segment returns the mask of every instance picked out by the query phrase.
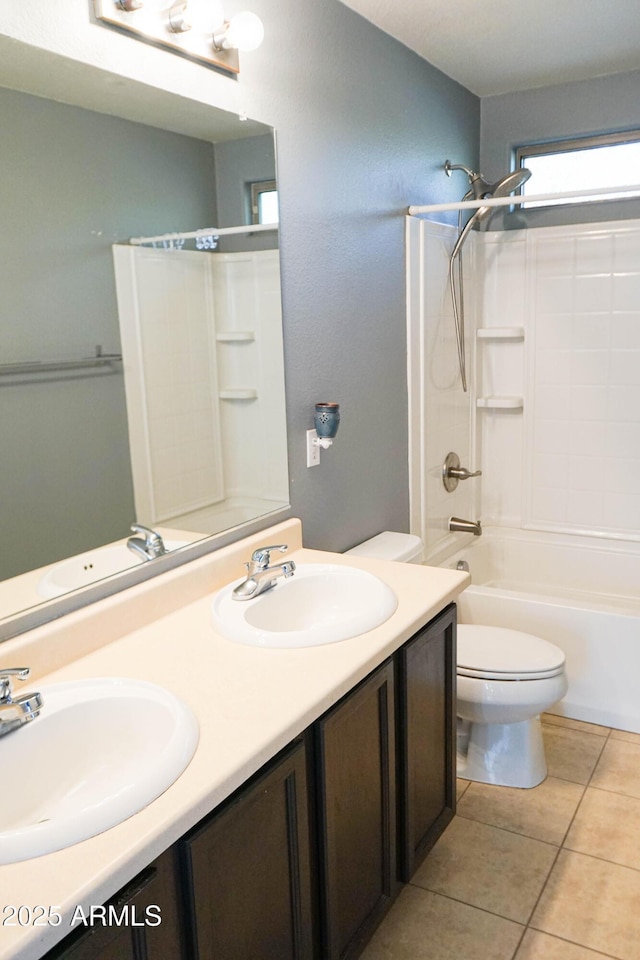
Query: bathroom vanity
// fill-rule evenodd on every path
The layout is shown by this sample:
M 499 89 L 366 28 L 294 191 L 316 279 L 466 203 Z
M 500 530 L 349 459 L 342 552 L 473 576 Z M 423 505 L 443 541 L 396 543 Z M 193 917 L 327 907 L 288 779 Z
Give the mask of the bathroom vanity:
M 156 801 L 111 830 L 42 858 L 0 867 L 1 904 L 54 906 L 63 919 L 59 926 L 27 924 L 0 929 L 1 960 L 141 960 L 241 960 L 304 960 L 355 957 L 454 813 L 455 653 L 455 598 L 469 581 L 465 573 L 302 550 L 300 523 L 291 520 L 84 610 L 3 645 L 3 661 L 29 662 L 46 695 L 46 683 L 95 676 L 141 677 L 171 688 L 195 712 L 201 739 L 189 767 Z M 361 636 L 325 646 L 291 650 L 251 648 L 222 639 L 210 624 L 211 597 L 217 588 L 242 575 L 242 563 L 254 548 L 267 542 L 287 542 L 296 563 L 342 563 L 375 573 L 396 592 L 399 607 L 385 623 Z M 111 904 L 106 926 L 100 923 L 100 905 Z M 76 920 L 90 917 L 94 907 L 94 926 Z

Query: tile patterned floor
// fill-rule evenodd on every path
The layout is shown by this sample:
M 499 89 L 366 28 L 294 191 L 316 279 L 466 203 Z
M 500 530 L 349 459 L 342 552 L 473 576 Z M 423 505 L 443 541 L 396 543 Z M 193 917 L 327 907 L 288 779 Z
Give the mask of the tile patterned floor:
M 541 785 L 529 791 L 458 781 L 458 810 L 455 818 L 402 893 L 363 954 L 362 960 L 612 960 L 640 960 L 640 736 L 545 714 L 543 725 L 549 775 Z

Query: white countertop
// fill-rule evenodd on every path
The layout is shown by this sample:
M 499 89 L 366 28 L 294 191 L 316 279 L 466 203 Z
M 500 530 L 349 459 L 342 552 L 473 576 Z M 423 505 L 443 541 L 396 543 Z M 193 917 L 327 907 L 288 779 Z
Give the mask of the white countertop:
M 172 690 L 190 706 L 199 721 L 200 741 L 192 761 L 177 781 L 145 809 L 107 832 L 45 857 L 0 867 L 0 960 L 36 960 L 72 930 L 70 919 L 76 906 L 100 905 L 194 825 L 457 596 L 470 580 L 467 574 L 444 569 L 359 558 L 302 549 L 299 521 L 286 522 L 3 644 L 2 665 L 32 665 L 34 680 L 29 686 L 46 694 L 46 684 L 97 676 L 121 676 L 149 680 Z M 215 633 L 209 614 L 214 590 L 243 574 L 242 563 L 256 546 L 269 542 L 288 542 L 295 563 L 340 563 L 368 570 L 389 584 L 398 596 L 398 608 L 388 621 L 366 634 L 334 644 L 294 650 L 266 649 L 234 644 Z M 61 926 L 1 926 L 5 906 L 53 906 L 64 916 Z M 3 770 L 4 789 L 11 789 L 11 780 L 20 777 L 20 770 Z

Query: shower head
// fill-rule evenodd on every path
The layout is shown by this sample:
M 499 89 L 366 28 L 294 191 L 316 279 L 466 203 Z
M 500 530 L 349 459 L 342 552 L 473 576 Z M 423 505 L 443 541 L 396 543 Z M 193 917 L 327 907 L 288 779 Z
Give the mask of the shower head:
M 462 164 L 452 164 L 448 159 L 443 166 L 447 176 L 451 176 L 453 170 L 462 170 L 467 175 L 475 199 L 507 196 L 523 185 L 531 177 L 531 172 L 525 167 L 508 173 L 495 183 L 491 184 L 481 174 L 474 171 Z
M 460 165 L 451 165 L 448 160 L 445 164 L 445 172 L 450 175 L 449 169 L 464 169 L 469 177 L 475 199 L 486 199 L 492 197 L 505 197 L 512 193 L 525 183 L 531 177 L 531 172 L 525 167 L 508 173 L 498 181 L 490 185 L 480 174 L 476 174 Z M 489 206 L 482 206 L 476 210 L 459 235 L 451 255 L 452 262 L 458 254 L 469 232 L 474 225 L 487 219 L 493 212 L 493 208 Z
M 502 179 L 491 185 L 483 196 L 489 195 L 493 197 L 498 197 L 507 196 L 522 186 L 531 177 L 531 172 L 526 168 L 522 167 L 505 175 Z
M 465 240 L 473 226 L 487 218 L 492 214 L 494 208 L 490 206 L 479 206 L 461 230 L 461 210 L 458 215 L 458 237 L 449 258 L 449 267 L 448 272 L 451 294 L 461 378 L 463 390 L 467 390 L 464 337 L 464 315 L 462 295 L 462 261 L 458 259 L 459 283 L 459 303 L 454 278 L 454 265 Z M 508 173 L 495 183 L 489 184 L 482 175 L 461 164 L 452 164 L 448 159 L 444 165 L 445 174 L 450 177 L 453 170 L 461 170 L 468 176 L 470 187 L 463 199 L 465 201 L 470 199 L 481 200 L 493 197 L 506 197 L 524 184 L 532 174 L 528 169 L 522 168 Z

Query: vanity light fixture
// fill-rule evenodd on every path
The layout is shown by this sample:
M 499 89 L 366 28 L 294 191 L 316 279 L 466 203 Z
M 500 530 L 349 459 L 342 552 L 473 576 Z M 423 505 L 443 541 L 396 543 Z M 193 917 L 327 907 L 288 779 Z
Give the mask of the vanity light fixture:
M 94 0 L 96 17 L 104 23 L 127 33 L 136 38 L 233 74 L 239 73 L 238 50 L 253 51 L 263 42 L 264 28 L 258 16 L 250 11 L 242 11 L 226 21 L 222 0 Z

